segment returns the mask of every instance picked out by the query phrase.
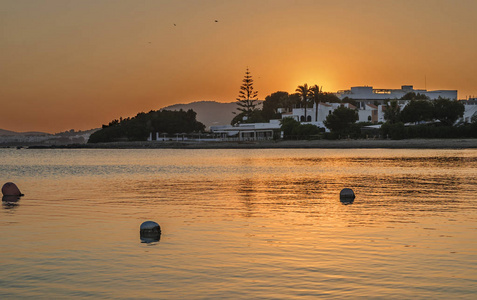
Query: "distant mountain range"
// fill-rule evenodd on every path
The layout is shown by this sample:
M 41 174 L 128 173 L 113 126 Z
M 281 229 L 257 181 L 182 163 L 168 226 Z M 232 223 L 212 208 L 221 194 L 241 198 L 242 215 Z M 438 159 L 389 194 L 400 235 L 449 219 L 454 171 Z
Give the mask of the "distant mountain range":
M 214 101 L 199 101 L 186 104 L 177 104 L 161 108 L 165 110 L 179 110 L 181 109 L 186 111 L 190 109 L 194 110 L 197 114 L 197 120 L 202 123 L 208 128 L 214 125 L 229 125 L 234 117 L 234 112 L 238 112 L 236 102 L 225 103 L 221 103 Z M 39 132 L 18 132 L 0 129 L 0 136 L 33 136 L 50 135 L 49 133 Z M 258 107 L 260 107 L 263 101 L 258 101 Z M 66 135 L 67 132 L 59 134 Z M 92 129 L 93 132 L 98 129 Z
M 1 129 L 0 130 L 0 136 L 34 136 L 45 135 L 49 135 L 49 133 L 41 132 L 37 132 L 33 131 L 29 132 L 18 132 Z
M 197 114 L 197 121 L 201 122 L 208 128 L 214 125 L 229 125 L 234 117 L 233 112 L 238 112 L 236 107 L 238 107 L 236 102 L 225 103 L 221 103 L 213 101 L 200 101 L 187 104 L 177 104 L 162 108 L 165 110 L 186 110 L 193 109 Z M 264 101 L 256 101 L 260 104 Z

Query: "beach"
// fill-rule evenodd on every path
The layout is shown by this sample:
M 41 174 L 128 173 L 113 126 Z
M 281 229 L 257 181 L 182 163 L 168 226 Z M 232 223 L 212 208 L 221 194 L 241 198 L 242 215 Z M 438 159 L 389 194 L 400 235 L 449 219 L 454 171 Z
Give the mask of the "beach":
M 29 146 L 29 148 L 83 148 L 106 149 L 140 149 L 145 148 L 158 149 L 162 148 L 169 149 L 268 149 L 282 149 L 293 148 L 298 149 L 302 148 L 306 149 L 310 148 L 325 149 L 370 149 L 374 148 L 395 149 L 462 149 L 477 148 L 477 139 L 407 139 L 403 140 L 361 139 L 356 140 L 350 139 L 344 140 L 304 140 L 250 141 L 200 141 L 196 140 L 174 141 L 156 141 L 146 142 L 142 141 L 128 142 L 119 142 L 88 144 L 78 144 L 59 146 Z

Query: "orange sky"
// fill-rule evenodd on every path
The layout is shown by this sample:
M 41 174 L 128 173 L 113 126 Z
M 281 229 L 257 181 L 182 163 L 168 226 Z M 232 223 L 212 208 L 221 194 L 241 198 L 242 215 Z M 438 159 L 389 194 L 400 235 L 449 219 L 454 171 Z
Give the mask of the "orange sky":
M 354 86 L 369 85 L 378 88 L 398 88 L 402 85 L 412 85 L 416 88 L 439 89 L 457 89 L 459 98 L 464 99 L 471 95 L 477 96 L 477 1 L 473 0 L 338 0 L 320 1 L 243 0 L 237 1 L 81 0 L 0 0 L 0 128 L 18 131 L 44 131 L 52 133 L 71 129 L 84 130 L 99 127 L 115 118 L 133 116 L 138 112 L 154 110 L 173 104 L 205 100 L 224 102 L 235 101 L 246 67 L 250 68 L 260 99 L 278 90 L 294 92 L 296 86 L 304 83 L 322 85 L 324 91 L 334 92 Z

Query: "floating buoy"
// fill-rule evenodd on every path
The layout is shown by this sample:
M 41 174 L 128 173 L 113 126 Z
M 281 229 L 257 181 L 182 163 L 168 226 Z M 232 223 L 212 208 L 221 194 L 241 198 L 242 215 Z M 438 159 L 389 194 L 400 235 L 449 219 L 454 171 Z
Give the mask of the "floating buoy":
M 348 205 L 346 204 L 351 204 L 354 202 L 355 196 L 355 195 L 352 189 L 346 188 L 345 188 L 341 190 L 340 195 L 340 200 L 343 204 Z
M 140 238 L 142 242 L 147 243 L 156 242 L 160 240 L 161 233 L 161 229 L 158 223 L 151 221 L 146 221 L 141 224 L 140 229 Z
M 5 196 L 24 196 L 15 184 L 11 182 L 8 182 L 4 184 L 2 188 L 2 194 Z

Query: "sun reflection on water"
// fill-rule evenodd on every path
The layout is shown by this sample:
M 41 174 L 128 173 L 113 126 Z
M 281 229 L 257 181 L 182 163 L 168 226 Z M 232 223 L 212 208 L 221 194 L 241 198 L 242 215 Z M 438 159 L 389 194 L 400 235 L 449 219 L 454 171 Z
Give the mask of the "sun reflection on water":
M 463 150 L 348 150 L 297 149 L 291 150 L 189 150 L 37 151 L 31 150 L 18 152 L 0 149 L 9 162 L 0 166 L 1 174 L 9 174 L 26 195 L 15 208 L 2 205 L 0 222 L 2 267 L 0 273 L 2 288 L 0 296 L 8 298 L 49 296 L 55 298 L 83 297 L 106 298 L 339 298 L 441 298 L 466 297 L 477 293 L 477 263 L 475 234 L 477 230 L 477 203 L 474 196 L 477 191 L 477 150 Z M 163 232 L 158 243 L 140 243 L 139 226 L 144 220 L 154 220 L 160 224 Z M 343 205 L 338 194 L 342 188 L 351 188 L 357 196 L 352 204 Z

